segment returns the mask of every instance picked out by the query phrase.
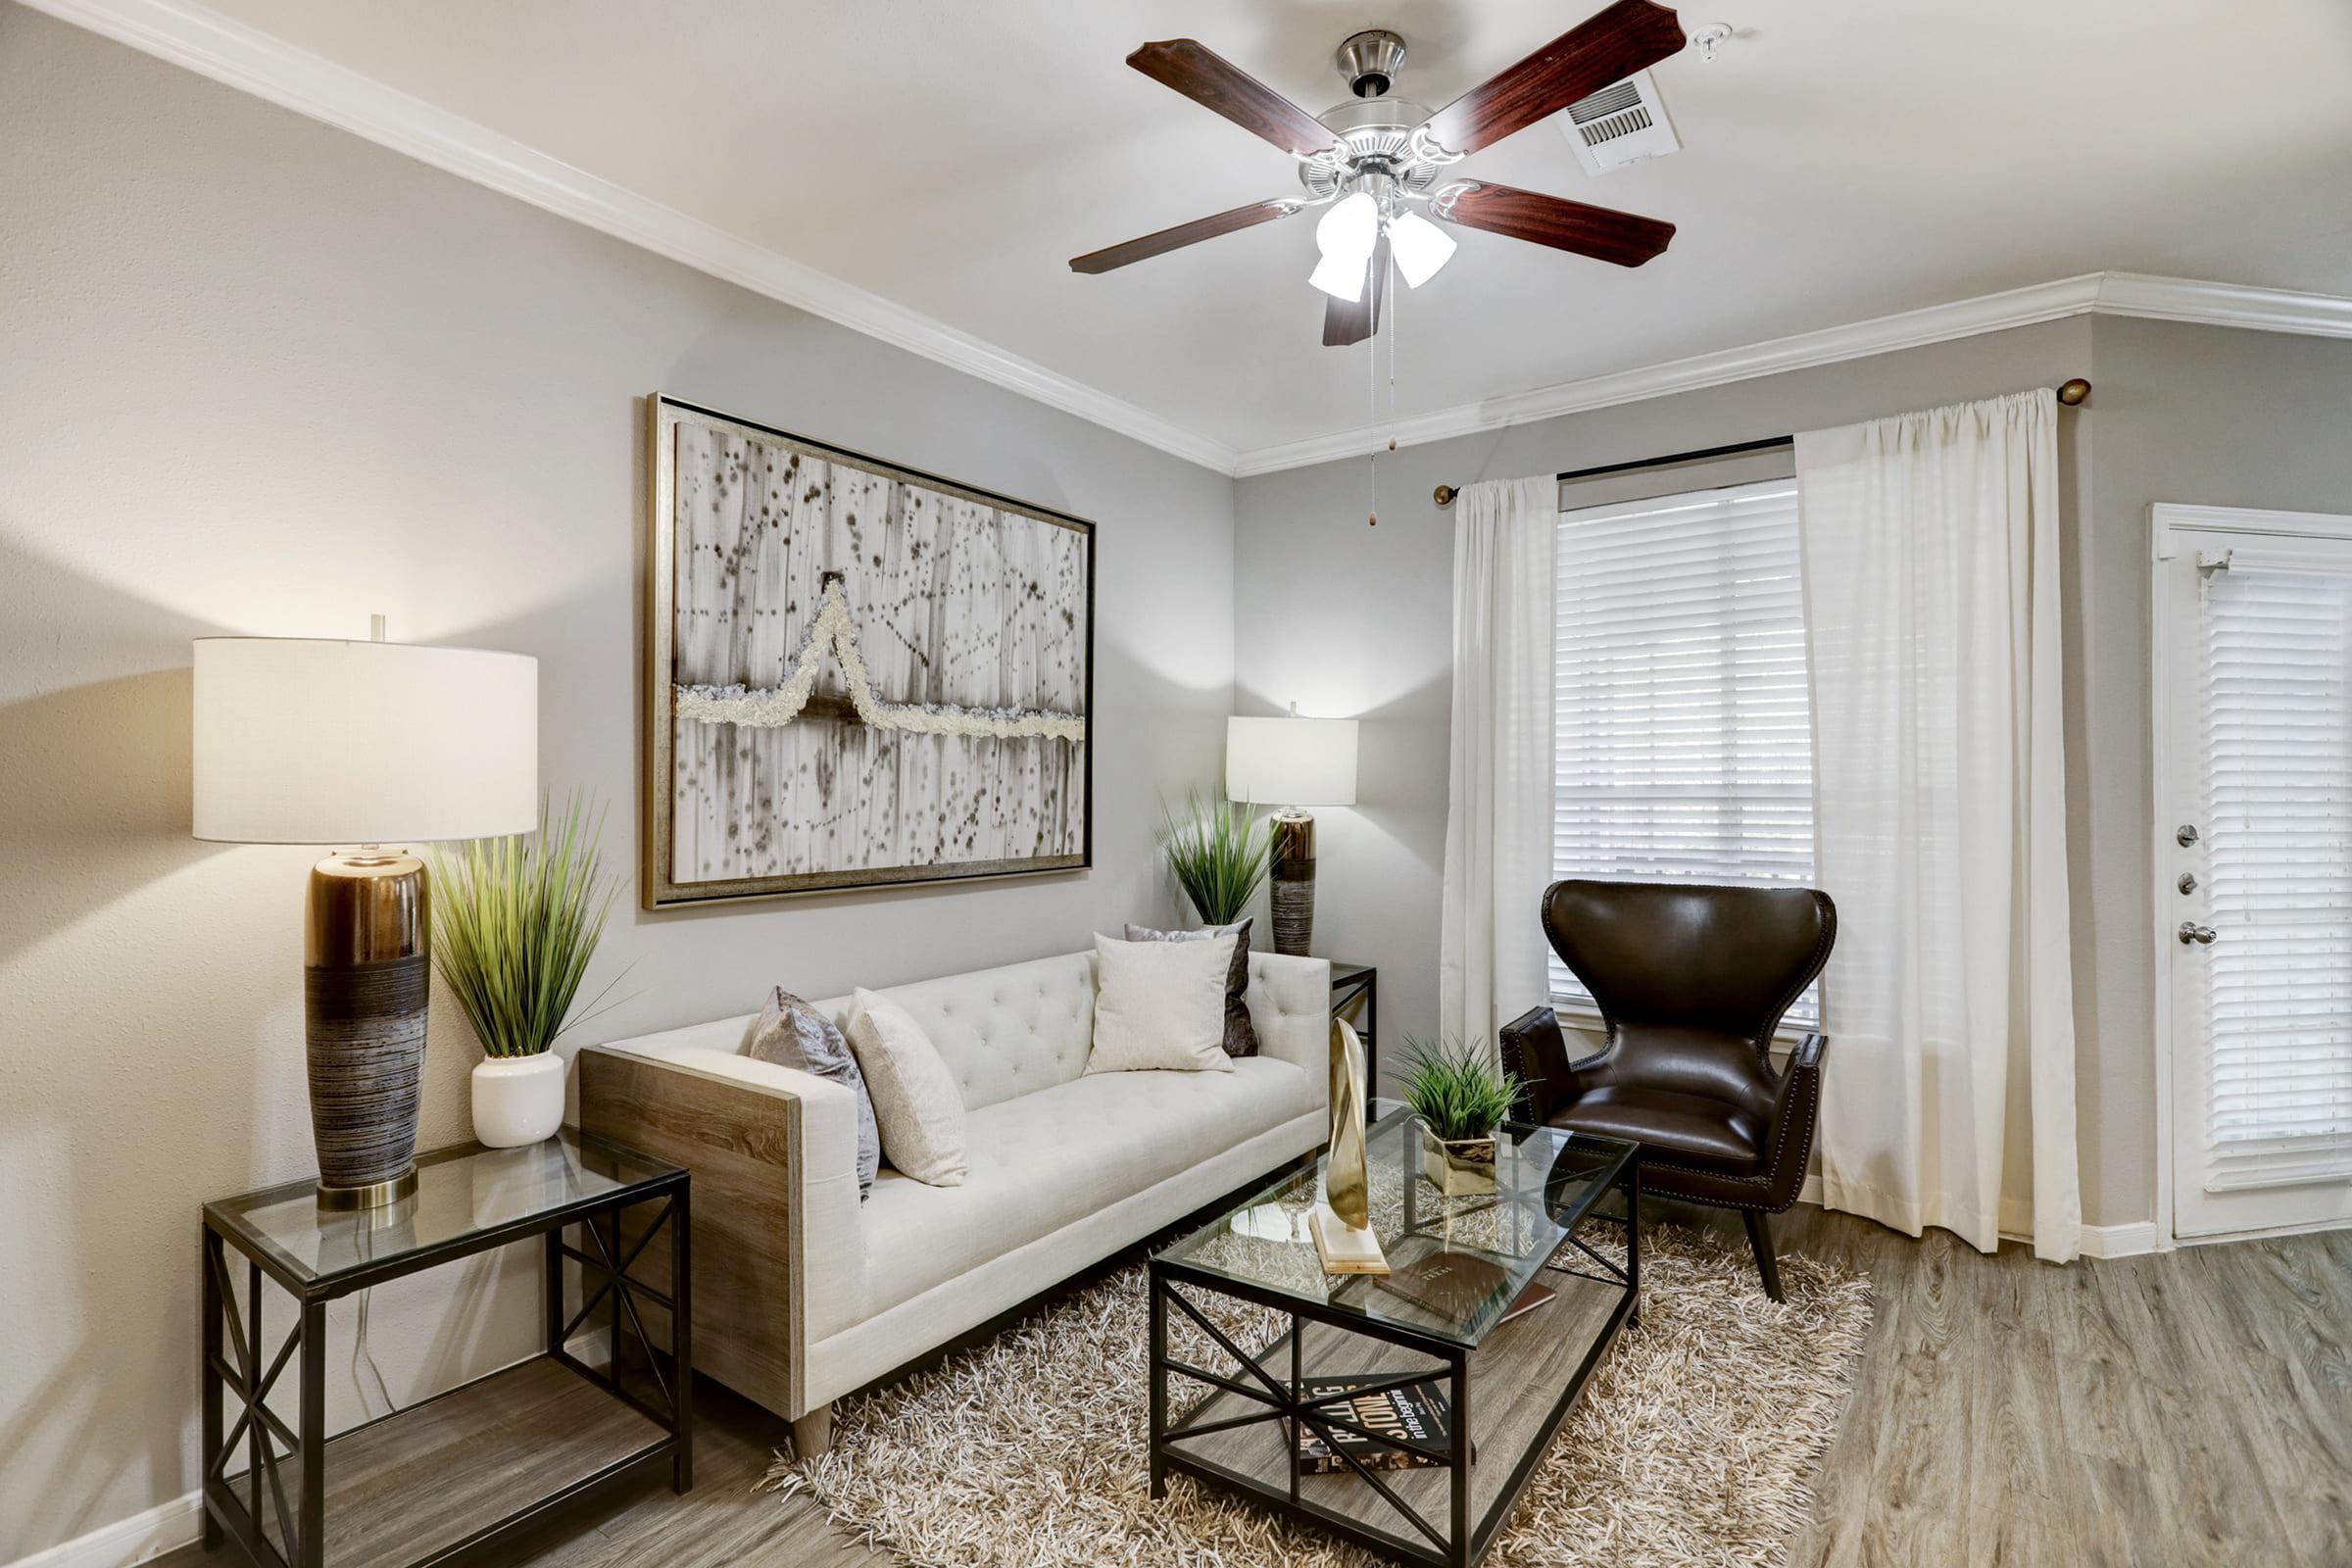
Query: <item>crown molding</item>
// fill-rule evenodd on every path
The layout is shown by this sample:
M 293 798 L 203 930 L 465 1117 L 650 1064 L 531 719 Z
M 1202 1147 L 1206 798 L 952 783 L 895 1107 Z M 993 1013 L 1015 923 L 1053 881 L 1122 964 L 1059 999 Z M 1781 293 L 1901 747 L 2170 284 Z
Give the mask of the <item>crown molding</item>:
M 2352 337 L 2352 298 L 2113 271 L 2089 273 L 1445 409 L 1391 423 L 1363 426 L 1243 452 L 1235 472 L 1242 477 L 1365 455 L 1388 447 L 1418 445 L 1607 407 L 2082 315 L 2132 317 L 2324 336 Z
M 2118 271 L 2101 272 L 2094 314 L 2181 321 L 2328 337 L 2352 337 L 2352 298 Z
M 31 8 L 634 245 L 1223 473 L 1235 467 L 1235 448 L 556 159 L 512 138 L 187 0 L 24 0 Z

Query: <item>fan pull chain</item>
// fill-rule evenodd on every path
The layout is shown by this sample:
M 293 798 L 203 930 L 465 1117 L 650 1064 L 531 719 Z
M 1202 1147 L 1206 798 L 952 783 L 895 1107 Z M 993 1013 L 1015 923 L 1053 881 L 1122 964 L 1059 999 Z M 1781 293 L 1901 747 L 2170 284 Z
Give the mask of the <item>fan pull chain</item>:
M 1377 422 L 1379 410 L 1378 389 L 1379 355 L 1378 322 L 1380 297 L 1377 286 L 1386 281 L 1367 274 L 1366 287 L 1373 309 L 1371 319 L 1373 333 L 1367 342 L 1367 406 L 1371 420 Z M 1368 458 L 1368 526 L 1377 526 L 1378 454 L 1375 450 Z

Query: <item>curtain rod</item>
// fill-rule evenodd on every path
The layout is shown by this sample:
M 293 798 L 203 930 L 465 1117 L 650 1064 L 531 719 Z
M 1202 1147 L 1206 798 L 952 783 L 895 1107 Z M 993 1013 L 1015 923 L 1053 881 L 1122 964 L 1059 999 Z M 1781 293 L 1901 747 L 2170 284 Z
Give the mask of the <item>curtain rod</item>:
M 1791 445 L 1794 436 L 1784 435 L 1558 472 L 1553 478 L 1560 482 L 1725 457 Z M 2090 394 L 2092 384 L 2079 376 L 2063 383 L 2055 393 L 2060 404 L 2070 407 L 2081 406 Z M 1456 486 L 1441 484 L 1433 491 L 1433 499 L 1440 508 L 1449 507 L 1461 492 Z

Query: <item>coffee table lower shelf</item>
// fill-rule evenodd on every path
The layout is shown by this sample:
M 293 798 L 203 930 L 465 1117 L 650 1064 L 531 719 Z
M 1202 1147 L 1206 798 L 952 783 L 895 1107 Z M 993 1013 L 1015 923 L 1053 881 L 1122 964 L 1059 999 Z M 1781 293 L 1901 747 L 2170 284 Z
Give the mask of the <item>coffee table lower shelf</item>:
M 1637 1306 L 1637 1288 L 1548 1268 L 1541 1277 L 1556 1293 L 1549 1302 L 1494 1330 L 1474 1351 L 1403 1344 L 1368 1336 L 1360 1319 L 1342 1326 L 1294 1313 L 1292 1329 L 1256 1357 L 1262 1380 L 1238 1367 L 1233 1375 L 1253 1393 L 1217 1390 L 1184 1409 L 1153 1401 L 1164 1414 L 1152 1428 L 1151 1458 L 1155 1495 L 1165 1472 L 1179 1472 L 1309 1521 L 1397 1561 L 1436 1568 L 1466 1568 L 1483 1556 L 1593 1370 Z M 1466 1405 L 1472 1456 L 1462 1471 L 1436 1465 L 1293 1476 L 1288 1417 L 1256 1420 L 1298 1376 L 1401 1375 L 1418 1371 L 1467 1394 L 1453 1397 L 1457 1412 Z M 1233 1285 L 1163 1272 L 1155 1261 L 1152 1281 L 1154 1314 L 1165 1325 L 1190 1318 L 1177 1295 L 1197 1304 L 1209 1293 L 1251 1297 Z M 1260 1303 L 1293 1309 L 1291 1302 L 1268 1298 Z
M 670 1432 L 569 1367 L 543 1354 L 339 1435 L 325 1445 L 324 1568 L 383 1568 L 442 1561 L 526 1526 L 560 1503 L 644 1466 L 668 1463 L 678 1446 Z M 263 1536 L 282 1558 L 289 1555 L 267 1487 L 261 1491 Z M 221 1483 L 239 1516 L 254 1489 L 241 1469 Z M 289 1453 L 277 1461 L 290 1493 L 299 1496 L 299 1458 Z M 518 1513 L 517 1496 L 537 1499 Z

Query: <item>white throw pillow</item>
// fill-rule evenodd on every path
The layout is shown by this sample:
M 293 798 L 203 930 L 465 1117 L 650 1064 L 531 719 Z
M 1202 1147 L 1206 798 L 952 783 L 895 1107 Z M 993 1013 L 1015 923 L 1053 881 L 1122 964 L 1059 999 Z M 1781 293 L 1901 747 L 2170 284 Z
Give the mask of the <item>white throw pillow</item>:
M 847 1033 L 873 1102 L 883 1157 L 894 1170 L 930 1186 L 961 1186 L 967 1171 L 962 1102 L 954 1076 L 921 1027 L 904 1008 L 880 994 L 858 988 Z
M 1097 995 L 1091 1052 L 1085 1074 L 1137 1070 L 1234 1071 L 1233 1062 L 1223 1049 L 1226 984 L 1239 936 L 1229 935 L 1199 941 L 1132 942 L 1097 935 Z

